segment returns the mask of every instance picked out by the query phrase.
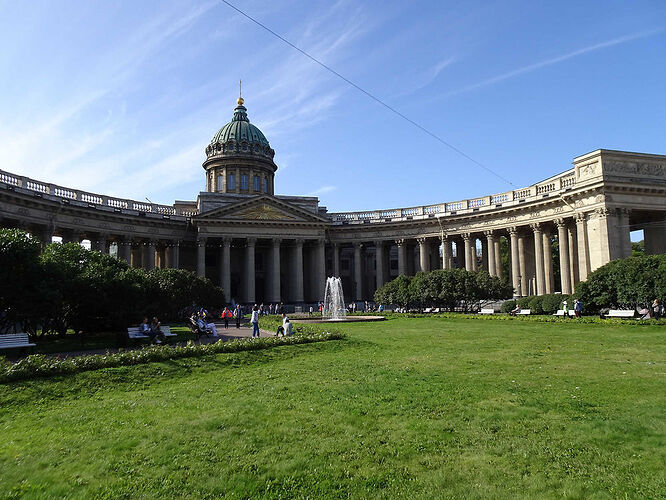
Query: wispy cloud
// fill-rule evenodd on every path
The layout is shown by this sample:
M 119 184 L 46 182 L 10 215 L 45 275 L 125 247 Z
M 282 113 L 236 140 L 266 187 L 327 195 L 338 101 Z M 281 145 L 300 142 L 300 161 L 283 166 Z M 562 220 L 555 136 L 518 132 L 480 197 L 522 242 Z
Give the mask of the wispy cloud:
M 599 43 L 595 44 L 570 52 L 516 69 L 479 82 L 462 88 L 446 94 L 447 97 L 467 92 L 491 85 L 520 76 L 527 73 L 580 56 L 593 52 L 639 39 L 655 35 L 663 31 L 663 27 L 658 29 L 644 31 L 619 37 Z
M 333 185 L 325 185 L 309 193 L 308 192 L 308 196 L 317 196 L 334 191 L 338 189 L 338 187 Z

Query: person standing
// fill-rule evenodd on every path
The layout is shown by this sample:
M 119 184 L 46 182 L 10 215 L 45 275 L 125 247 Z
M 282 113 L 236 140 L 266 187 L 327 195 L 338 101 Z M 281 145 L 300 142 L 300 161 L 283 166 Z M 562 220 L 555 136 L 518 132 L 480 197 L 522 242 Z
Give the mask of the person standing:
M 574 303 L 574 310 L 575 316 L 576 318 L 580 318 L 582 311 L 582 303 L 580 300 L 576 299 Z
M 229 318 L 233 315 L 232 314 L 228 307 L 225 307 L 222 313 L 222 318 L 224 322 L 224 329 L 228 329 Z
M 569 309 L 567 300 L 565 299 L 562 304 L 562 308 L 564 313 L 565 320 L 569 318 Z
M 251 320 L 252 328 L 252 335 L 253 339 L 256 335 L 257 339 L 260 335 L 259 330 L 259 314 L 258 307 L 255 305 L 252 310 Z
M 284 314 L 283 315 L 283 335 L 285 336 L 289 336 L 293 335 L 293 328 L 288 317 Z

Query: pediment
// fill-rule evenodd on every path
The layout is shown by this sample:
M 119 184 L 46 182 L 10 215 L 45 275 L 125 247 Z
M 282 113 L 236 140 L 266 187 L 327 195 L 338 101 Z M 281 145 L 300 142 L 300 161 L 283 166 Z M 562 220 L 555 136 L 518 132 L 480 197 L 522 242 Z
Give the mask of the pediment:
M 318 223 L 328 223 L 328 219 L 312 213 L 299 207 L 266 195 L 262 195 L 250 199 L 244 200 L 197 215 L 195 219 L 203 221 L 231 221 L 240 222 L 244 221 L 251 222 L 287 222 Z

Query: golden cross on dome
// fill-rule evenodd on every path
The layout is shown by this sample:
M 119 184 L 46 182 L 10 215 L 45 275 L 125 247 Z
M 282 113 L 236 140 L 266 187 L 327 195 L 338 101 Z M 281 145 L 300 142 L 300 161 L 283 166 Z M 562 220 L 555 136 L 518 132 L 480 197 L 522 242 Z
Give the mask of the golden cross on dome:
M 242 80 L 239 79 L 239 97 L 237 101 L 238 105 L 243 105 L 244 101 L 242 97 Z

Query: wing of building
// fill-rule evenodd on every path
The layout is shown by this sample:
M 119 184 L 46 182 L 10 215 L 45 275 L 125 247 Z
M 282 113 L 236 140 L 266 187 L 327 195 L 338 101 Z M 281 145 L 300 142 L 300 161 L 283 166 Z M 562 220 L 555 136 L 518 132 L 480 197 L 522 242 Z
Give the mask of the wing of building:
M 190 269 L 222 286 L 228 299 L 246 303 L 265 302 L 300 303 L 322 301 L 326 276 L 340 276 L 349 300 L 371 300 L 376 288 L 399 275 L 440 268 L 484 269 L 511 282 L 517 296 L 557 292 L 568 293 L 592 271 L 611 260 L 631 256 L 630 231 L 643 229 L 646 254 L 666 253 L 666 156 L 600 149 L 573 159 L 573 167 L 534 185 L 502 193 L 432 205 L 359 212 L 328 213 L 316 197 L 275 195 L 274 180 L 278 167 L 273 160 L 275 154 L 264 134 L 249 121 L 243 99 L 239 99 L 231 120 L 219 130 L 205 150 L 206 191 L 200 193 L 195 201 L 176 201 L 171 207 L 118 198 L 46 183 L 0 170 L 0 227 L 21 227 L 47 244 L 57 235 L 65 241 L 90 240 L 92 248 L 118 256 L 135 267 L 177 267 Z

